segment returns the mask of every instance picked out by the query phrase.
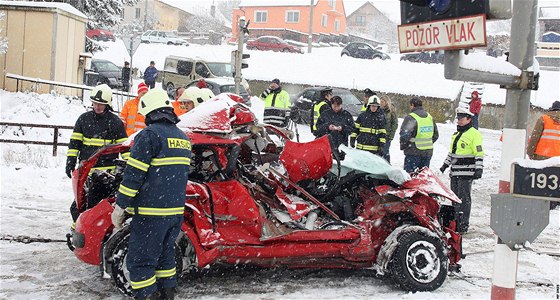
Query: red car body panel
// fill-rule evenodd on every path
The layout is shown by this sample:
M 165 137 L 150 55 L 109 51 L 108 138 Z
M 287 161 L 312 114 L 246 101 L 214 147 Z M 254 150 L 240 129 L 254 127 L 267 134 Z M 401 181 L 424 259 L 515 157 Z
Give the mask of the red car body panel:
M 110 202 L 107 198 L 103 200 L 93 208 L 81 213 L 76 222 L 75 232 L 78 232 L 84 236 L 84 246 L 75 248 L 74 253 L 78 259 L 90 264 L 97 265 L 101 264 L 101 259 L 100 255 L 101 251 L 102 243 L 107 234 L 111 232 L 113 228 L 111 217 L 113 210 L 112 202 L 114 202 L 114 197 Z
M 313 141 L 306 143 L 298 143 L 287 140 L 285 144 L 284 149 L 279 158 L 286 169 L 290 179 L 296 183 L 302 180 L 318 179 L 325 175 L 332 167 L 332 151 L 329 145 L 329 141 L 328 136 L 324 136 Z M 310 149 L 318 149 L 314 151 L 310 151 Z

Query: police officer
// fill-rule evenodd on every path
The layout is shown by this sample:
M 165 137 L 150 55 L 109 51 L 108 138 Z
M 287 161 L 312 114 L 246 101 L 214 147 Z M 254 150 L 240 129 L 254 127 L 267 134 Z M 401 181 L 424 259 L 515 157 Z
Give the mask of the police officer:
M 368 88 L 367 87 L 364 91 L 364 97 L 363 104 L 361 108 L 361 112 L 363 112 L 367 110 L 368 109 L 368 105 L 369 99 L 371 96 L 377 95 L 375 92 Z
M 442 173 L 450 166 L 451 190 L 461 199 L 462 203 L 453 203 L 455 210 L 455 217 L 457 221 L 457 226 L 456 231 L 462 235 L 468 231 L 471 206 L 471 193 L 472 183 L 474 179 L 481 179 L 483 171 L 483 155 L 482 136 L 478 130 L 474 128 L 472 122 L 474 114 L 465 108 L 457 108 L 457 130 L 452 137 L 449 153 L 440 169 Z
M 331 100 L 333 97 L 332 88 L 328 87 L 324 87 L 320 92 L 320 97 L 319 101 L 313 104 L 311 112 L 311 121 L 310 123 L 311 127 L 311 131 L 317 138 L 318 136 L 316 132 L 318 127 L 316 125 L 318 120 L 322 113 L 326 111 L 331 109 Z
M 287 127 L 287 119 L 290 114 L 290 104 L 291 104 L 289 95 L 286 91 L 282 89 L 279 79 L 273 79 L 270 84 L 268 88 L 260 94 L 260 98 L 264 100 L 265 104 L 264 113 L 264 123 L 281 127 Z
M 355 123 L 356 129 L 351 136 L 351 146 L 383 157 L 384 153 L 384 145 L 386 141 L 386 121 L 384 112 L 380 107 L 380 100 L 378 96 L 374 95 L 369 98 L 367 105 L 368 105 L 368 109 L 360 114 Z
M 130 275 L 130 282 L 135 296 L 140 299 L 150 298 L 158 293 L 161 299 L 173 299 L 176 283 L 175 241 L 179 233 L 184 211 L 185 194 L 191 155 L 191 143 L 188 137 L 175 125 L 179 120 L 175 114 L 166 92 L 158 87 L 149 91 L 140 101 L 140 113 L 144 115 L 147 127 L 136 135 L 117 196 L 117 200 L 112 215 L 112 221 L 116 229 L 121 229 L 126 212 L 133 215 L 130 227 L 129 249 L 126 262 Z
M 418 168 L 429 167 L 433 151 L 433 145 L 439 136 L 437 127 L 431 115 L 423 109 L 421 100 L 413 97 L 409 102 L 411 112 L 405 117 L 401 126 L 400 137 L 400 149 L 403 150 L 405 155 L 404 168 L 409 173 Z
M 112 112 L 112 90 L 108 85 L 104 84 L 93 88 L 90 98 L 93 109 L 80 115 L 76 122 L 70 139 L 69 148 L 67 153 L 66 170 L 67 177 L 71 178 L 77 162 L 87 160 L 98 150 L 105 145 L 122 143 L 127 140 L 127 136 L 124 125 L 120 118 Z M 115 168 L 114 161 L 118 156 L 118 154 L 111 154 L 100 157 L 97 162 L 91 170 L 111 170 Z M 99 187 L 93 186 L 89 193 L 88 202 L 87 207 L 93 207 L 96 203 L 95 190 Z M 70 209 L 74 223 L 79 215 L 74 201 Z

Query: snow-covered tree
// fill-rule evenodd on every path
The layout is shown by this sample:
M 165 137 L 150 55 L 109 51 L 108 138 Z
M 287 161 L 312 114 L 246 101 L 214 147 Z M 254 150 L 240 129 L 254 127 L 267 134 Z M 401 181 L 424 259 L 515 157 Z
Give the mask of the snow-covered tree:
M 199 15 L 194 15 L 183 21 L 179 26 L 178 31 L 182 31 L 187 32 L 194 28 L 198 32 L 208 32 L 211 30 L 217 33 L 226 34 L 228 31 L 220 21 L 214 18 L 209 15 L 201 14 Z
M 217 7 L 224 17 L 225 17 L 230 21 L 231 21 L 233 13 L 233 9 L 234 9 L 238 8 L 239 4 L 240 4 L 241 0 L 228 0 L 224 1 L 218 2 Z
M 6 37 L 0 37 L 0 54 L 4 54 L 7 52 L 8 48 L 8 41 Z M 4 19 L 5 17 L 5 13 L 1 12 L 0 13 L 0 20 Z M 0 34 L 5 30 L 2 28 L 0 28 Z

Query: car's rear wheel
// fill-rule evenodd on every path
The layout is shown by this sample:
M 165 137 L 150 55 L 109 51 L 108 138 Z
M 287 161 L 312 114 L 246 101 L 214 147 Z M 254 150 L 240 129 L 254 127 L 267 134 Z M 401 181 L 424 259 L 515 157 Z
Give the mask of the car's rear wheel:
M 167 42 L 167 45 L 173 45 L 173 43 L 171 42 Z
M 166 89 L 168 96 L 172 99 L 174 98 L 175 94 L 175 88 L 173 83 L 169 82 L 166 87 Z
M 281 51 L 283 52 L 287 53 L 285 52 L 289 52 L 291 51 L 287 48 L 285 48 Z
M 341 52 L 341 57 L 349 56 L 348 55 L 348 54 L 344 52 L 342 54 Z
M 113 251 L 112 257 L 113 261 L 112 266 L 111 264 L 112 277 L 118 289 L 123 293 L 129 296 L 132 296 L 132 288 L 130 282 L 130 273 L 127 266 L 128 244 L 130 232 L 127 226 L 126 228 L 117 233 L 121 235 Z M 183 268 L 183 262 L 181 248 L 176 244 L 175 251 L 176 269 L 179 276 Z
M 398 285 L 405 290 L 414 292 L 419 291 L 432 291 L 440 287 L 447 277 L 449 262 L 442 240 L 436 236 L 420 231 L 408 231 L 401 234 L 397 239 L 397 247 L 394 252 L 389 267 L 393 278 Z

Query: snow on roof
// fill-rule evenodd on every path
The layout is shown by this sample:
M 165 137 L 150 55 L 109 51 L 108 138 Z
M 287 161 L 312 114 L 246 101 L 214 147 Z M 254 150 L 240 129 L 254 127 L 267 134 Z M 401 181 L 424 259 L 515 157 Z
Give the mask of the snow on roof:
M 373 0 L 369 1 L 361 0 L 343 0 L 346 16 L 349 16 L 366 3 L 369 2 L 392 21 L 396 24 L 400 24 L 400 2 L 393 0 Z
M 264 6 L 309 6 L 311 1 L 307 0 L 285 0 L 281 1 L 275 0 L 244 0 L 240 2 L 239 7 Z M 316 5 L 318 1 L 319 0 L 314 0 L 314 5 Z
M 179 0 L 159 0 L 166 4 L 182 10 L 188 13 L 199 16 L 210 16 L 210 14 L 212 3 L 211 1 L 207 1 L 195 0 L 191 1 Z M 225 27 L 231 28 L 231 20 L 222 14 L 216 7 L 215 14 L 215 18 L 221 22 Z
M 553 7 L 542 7 L 540 8 L 541 12 L 539 19 L 560 19 L 560 6 L 555 6 Z
M 70 5 L 65 3 L 49 2 L 41 2 L 19 1 L 0 1 L 0 6 L 12 6 L 27 7 L 31 7 L 53 9 L 58 9 L 82 18 L 88 19 L 86 15 L 81 12 Z

